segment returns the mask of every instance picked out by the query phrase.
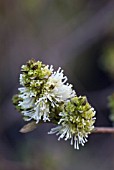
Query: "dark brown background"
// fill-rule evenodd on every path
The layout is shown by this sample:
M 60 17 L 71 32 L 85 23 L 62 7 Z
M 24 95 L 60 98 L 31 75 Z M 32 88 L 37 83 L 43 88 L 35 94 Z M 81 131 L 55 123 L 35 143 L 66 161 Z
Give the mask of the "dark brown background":
M 21 170 L 69 170 L 73 169 L 82 170 L 94 170 L 98 169 L 101 170 L 114 169 L 114 135 L 107 135 L 92 134 L 89 138 L 89 142 L 84 147 L 80 147 L 80 151 L 74 150 L 69 141 L 62 141 L 58 142 L 56 136 L 49 136 L 47 133 L 53 125 L 41 125 L 33 132 L 26 134 L 19 133 L 19 129 L 25 124 L 20 114 L 15 110 L 11 100 L 13 94 L 17 93 L 17 89 L 19 86 L 18 77 L 19 79 L 20 69 L 21 65 L 31 58 L 42 61 L 46 64 L 53 64 L 56 70 L 60 65 L 68 77 L 70 83 L 72 83 L 78 95 L 87 95 L 89 102 L 94 106 L 97 111 L 97 116 L 96 126 L 112 126 L 111 122 L 108 118 L 110 112 L 107 106 L 107 97 L 114 91 L 113 84 L 114 84 L 113 77 L 110 76 L 110 69 L 108 72 L 103 66 L 103 59 L 106 49 L 110 48 L 110 45 L 114 46 L 114 1 L 100 0 L 102 1 L 86 0 L 23 0 L 0 0 L 0 169 L 3 170 Z

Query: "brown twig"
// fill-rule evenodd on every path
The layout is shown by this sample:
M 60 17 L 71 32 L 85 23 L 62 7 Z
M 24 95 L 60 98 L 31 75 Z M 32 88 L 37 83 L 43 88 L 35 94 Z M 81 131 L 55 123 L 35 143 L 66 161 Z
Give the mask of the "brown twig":
M 93 131 L 91 132 L 94 133 L 114 133 L 114 128 L 112 127 L 95 127 Z

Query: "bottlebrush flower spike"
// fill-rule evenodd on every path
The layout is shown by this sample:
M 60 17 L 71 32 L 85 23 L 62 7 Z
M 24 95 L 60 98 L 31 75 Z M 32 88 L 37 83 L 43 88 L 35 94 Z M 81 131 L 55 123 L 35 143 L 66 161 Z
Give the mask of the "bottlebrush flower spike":
M 42 64 L 42 62 L 33 60 L 29 60 L 26 65 L 21 66 L 20 83 L 21 87 L 17 90 L 19 90 L 19 94 L 18 94 L 13 98 L 13 102 L 17 109 L 21 112 L 24 117 L 25 122 L 26 121 L 35 120 L 37 124 L 40 121 L 45 121 L 43 122 L 50 121 L 51 114 L 50 116 L 50 114 L 52 109 L 56 107 L 59 107 L 59 104 L 72 97 L 76 95 L 74 90 L 72 90 L 72 85 L 68 84 L 69 83 L 65 84 L 67 80 L 67 78 L 63 73 L 63 69 L 62 71 L 60 67 L 57 71 L 53 72 L 53 66 L 50 66 Z
M 77 97 L 78 96 L 74 97 L 69 101 L 64 104 L 64 108 L 62 112 L 59 113 L 60 119 L 58 123 L 58 126 L 54 128 L 53 127 L 49 133 L 50 134 L 54 134 L 55 132 L 57 136 L 59 136 L 58 140 L 60 140 L 62 138 L 66 139 L 64 140 L 70 139 L 71 141 L 71 145 L 75 144 L 74 145 L 74 148 L 77 149 L 79 149 L 79 144 L 84 145 L 87 141 L 88 133 L 89 135 L 94 128 L 93 123 L 94 125 L 95 119 L 95 112 L 94 110 L 88 102 L 85 96 L 81 96 Z
M 85 96 L 77 96 L 75 92 L 72 88 L 72 85 L 67 83 L 67 77 L 63 75 L 63 71 L 60 67 L 57 71 L 54 71 L 53 66 L 46 65 L 39 61 L 31 60 L 27 61 L 27 64 L 21 66 L 20 83 L 21 87 L 19 89 L 19 93 L 13 96 L 13 103 L 18 111 L 21 113 L 25 121 L 31 121 L 20 130 L 23 134 L 24 133 L 31 131 L 36 128 L 38 123 L 49 122 L 54 123 L 58 126 L 50 130 L 49 134 L 55 134 L 59 136 L 58 139 L 64 138 L 65 140 L 70 139 L 72 146 L 73 144 L 75 149 L 79 149 L 79 144 L 84 145 L 85 142 L 87 142 L 87 138 L 88 136 L 94 128 L 95 116 L 95 111 L 88 102 Z

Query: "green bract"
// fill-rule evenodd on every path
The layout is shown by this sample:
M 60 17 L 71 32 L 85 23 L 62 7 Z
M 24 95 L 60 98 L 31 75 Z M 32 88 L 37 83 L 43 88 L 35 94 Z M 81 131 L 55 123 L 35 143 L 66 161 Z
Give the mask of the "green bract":
M 93 125 L 95 121 L 94 116 L 95 116 L 95 112 L 93 108 L 90 105 L 87 100 L 85 96 L 83 97 L 77 97 L 77 96 L 72 99 L 71 100 L 71 101 L 66 104 L 65 111 L 65 117 L 67 117 L 67 121 L 72 130 L 72 134 L 73 132 L 74 134 L 80 132 L 84 134 L 82 135 L 86 135 L 92 131 L 94 127 Z
M 36 61 L 32 59 L 33 60 L 29 60 L 26 65 L 23 65 L 21 69 L 20 79 L 20 83 L 21 85 L 26 87 L 33 91 L 36 95 L 40 94 L 44 85 L 48 79 L 51 74 L 52 74 L 52 70 L 47 67 L 50 67 L 43 64 L 41 63 L 43 62 L 37 61 L 36 63 Z

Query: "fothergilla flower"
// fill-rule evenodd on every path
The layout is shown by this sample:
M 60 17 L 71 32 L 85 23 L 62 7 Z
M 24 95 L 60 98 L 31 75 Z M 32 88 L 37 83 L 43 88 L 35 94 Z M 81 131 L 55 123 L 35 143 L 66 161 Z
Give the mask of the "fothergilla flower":
M 57 136 L 59 136 L 58 140 L 60 140 L 62 138 L 66 139 L 64 140 L 70 139 L 71 141 L 71 145 L 75 144 L 74 145 L 74 148 L 77 149 L 79 149 L 79 144 L 84 145 L 85 142 L 87 142 L 87 138 L 88 136 L 94 128 L 93 123 L 94 125 L 95 119 L 95 112 L 94 110 L 88 102 L 85 96 L 77 96 L 73 98 L 70 101 L 66 102 L 65 102 L 63 111 L 59 113 L 60 119 L 58 122 L 58 126 L 54 128 L 53 127 L 49 133 L 50 134 L 54 134 L 55 132 Z
M 75 91 L 72 89 L 72 85 L 67 83 L 67 77 L 63 75 L 63 70 L 59 67 L 57 71 L 54 71 L 53 66 L 46 65 L 39 61 L 31 60 L 26 63 L 28 64 L 22 65 L 20 77 L 19 79 L 21 87 L 18 88 L 19 93 L 13 97 L 13 103 L 18 111 L 21 113 L 25 121 L 30 121 L 30 123 L 25 126 L 20 132 L 27 132 L 32 130 L 36 128 L 36 124 L 40 122 L 49 122 L 53 123 L 58 126 L 50 130 L 49 134 L 54 134 L 58 135 L 58 141 L 62 138 L 66 140 L 70 139 L 71 143 L 75 149 L 79 149 L 79 144 L 84 145 L 87 140 L 88 136 L 94 128 L 95 117 L 95 113 L 94 109 L 88 102 L 85 96 L 77 96 Z
M 43 122 L 50 121 L 50 116 L 51 108 L 58 107 L 60 103 L 67 99 L 72 97 L 75 96 L 75 92 L 76 91 L 72 90 L 72 85 L 68 84 L 69 83 L 65 84 L 67 80 L 67 77 L 63 75 L 63 69 L 62 71 L 60 67 L 57 71 L 53 72 L 53 66 L 50 66 L 42 64 L 42 62 L 37 61 L 37 62 L 34 60 L 30 60 L 27 64 L 22 66 L 21 70 L 20 79 L 20 85 L 22 85 L 23 86 L 18 89 L 19 90 L 19 94 L 13 99 L 13 102 L 20 111 L 24 117 L 25 121 L 35 120 L 37 124 L 40 120 L 41 120 L 45 121 Z

